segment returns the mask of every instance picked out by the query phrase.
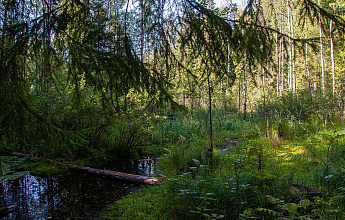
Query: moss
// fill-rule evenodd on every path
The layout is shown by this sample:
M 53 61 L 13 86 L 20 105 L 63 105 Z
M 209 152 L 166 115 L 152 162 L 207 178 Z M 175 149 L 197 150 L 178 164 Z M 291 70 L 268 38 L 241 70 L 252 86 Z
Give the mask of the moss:
M 66 168 L 64 164 L 62 163 L 51 163 L 47 160 L 41 160 L 43 161 L 24 163 L 21 167 L 22 170 L 27 170 L 33 175 L 39 176 L 54 175 L 59 174 Z
M 117 219 L 146 220 L 167 219 L 165 220 L 173 219 L 173 214 L 172 210 L 167 209 L 166 203 L 164 200 L 165 196 L 163 195 L 164 187 L 162 186 L 150 186 L 139 191 L 134 194 L 130 194 L 121 200 L 116 201 L 113 205 L 109 206 L 102 216 L 102 219 Z

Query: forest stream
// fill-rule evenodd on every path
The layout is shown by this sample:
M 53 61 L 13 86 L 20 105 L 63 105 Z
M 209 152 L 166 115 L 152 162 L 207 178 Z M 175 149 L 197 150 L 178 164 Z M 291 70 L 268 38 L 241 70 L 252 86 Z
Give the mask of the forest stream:
M 0 215 L 1 219 L 97 219 L 107 206 L 129 194 L 134 192 L 140 188 L 140 185 L 116 181 L 107 178 L 92 176 L 79 172 L 66 171 L 59 175 L 54 175 L 47 177 L 40 177 L 32 175 L 28 173 L 14 180 L 3 180 L 0 186 L 1 193 L 0 198 L 0 207 L 15 205 L 17 206 L 10 212 Z M 154 162 L 149 160 L 144 161 L 133 161 L 124 165 L 122 163 L 122 168 L 118 167 L 119 171 L 149 176 L 153 175 Z

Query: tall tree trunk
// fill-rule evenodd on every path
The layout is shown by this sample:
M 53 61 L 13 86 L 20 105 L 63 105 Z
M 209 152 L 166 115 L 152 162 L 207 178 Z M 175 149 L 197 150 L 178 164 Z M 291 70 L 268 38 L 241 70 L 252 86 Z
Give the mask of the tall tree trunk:
M 229 79 L 231 68 L 231 62 L 230 64 L 231 56 L 231 46 L 229 42 L 228 44 L 228 54 L 227 58 L 228 60 L 227 73 L 226 82 L 225 99 L 226 99 L 224 104 L 225 112 L 227 111 L 227 101 L 229 90 Z
M 244 72 L 243 88 L 244 96 L 243 112 L 244 120 L 246 120 L 247 108 L 247 90 L 246 75 L 246 69 L 247 59 L 247 55 L 246 51 L 245 51 Z
M 231 46 L 229 42 L 228 44 L 228 54 L 227 59 L 228 63 L 227 70 L 226 87 L 226 93 L 225 91 L 226 99 L 225 106 L 224 106 L 225 108 L 225 112 L 227 109 L 227 100 L 229 89 L 229 78 L 231 70 Z M 230 9 L 232 13 L 232 11 L 233 1 L 231 0 L 230 1 Z M 232 19 L 233 15 L 231 14 L 229 15 L 230 19 Z M 230 24 L 232 24 L 231 21 Z
M 333 87 L 332 96 L 333 94 L 333 102 L 335 98 L 335 68 L 334 51 L 333 34 L 333 30 L 332 32 L 333 26 L 333 20 L 331 20 L 330 23 L 330 35 L 331 57 L 332 71 Z
M 141 12 L 141 35 L 140 50 L 141 62 L 144 63 L 144 48 L 145 32 L 145 0 L 141 0 L 140 2 Z
M 288 82 L 289 92 L 293 91 L 292 90 L 292 84 L 293 86 L 292 79 L 292 41 L 289 37 L 288 42 L 288 49 L 289 61 L 288 65 L 289 67 L 288 78 Z M 287 6 L 287 10 L 288 16 L 287 14 L 288 22 L 288 34 L 290 38 L 291 36 L 291 31 L 292 33 L 291 26 L 290 8 L 291 7 Z
M 295 62 L 295 43 L 293 40 L 292 45 L 292 73 L 293 89 L 294 94 L 296 91 L 296 79 Z M 291 33 L 293 39 L 294 37 L 294 27 L 293 18 L 293 14 L 291 14 Z
M 262 76 L 262 81 L 263 97 L 263 104 L 264 116 L 266 122 L 266 100 L 265 91 L 266 79 L 266 75 L 265 68 L 262 68 L 263 73 Z
M 241 108 L 241 76 L 239 76 L 238 83 L 238 112 L 240 118 Z
M 209 75 L 207 79 L 208 83 L 208 90 L 209 108 L 209 121 L 210 125 L 209 142 L 209 146 L 208 153 L 209 163 L 212 164 L 213 156 L 213 135 L 212 118 L 212 83 L 210 81 L 210 77 Z
M 284 58 L 285 60 L 284 53 L 284 40 L 285 39 L 281 38 L 281 78 L 280 76 L 281 82 L 281 90 L 279 91 L 283 92 L 285 87 L 284 84 Z
M 318 17 L 319 27 L 320 43 L 320 55 L 321 69 L 322 85 L 323 98 L 325 98 L 325 83 L 324 66 L 323 50 L 323 46 L 322 31 L 321 14 L 320 9 L 319 10 Z M 318 0 L 318 4 L 320 8 L 320 1 L 320 0 Z
M 305 46 L 305 64 L 306 68 L 307 80 L 307 88 L 309 92 L 310 89 L 310 74 L 308 60 L 308 45 L 306 41 Z M 307 40 L 308 36 L 307 21 L 307 19 L 306 14 L 305 16 L 305 37 Z
M 44 49 L 43 56 L 43 80 L 44 84 L 43 88 L 45 89 L 47 96 L 48 94 L 50 89 L 51 71 L 51 50 L 50 46 L 51 40 L 51 36 L 49 16 L 44 20 L 44 27 L 45 31 L 44 34 L 44 46 L 43 51 Z M 50 1 L 48 1 L 46 5 L 45 3 L 43 7 L 43 11 L 44 15 L 46 13 L 50 15 L 51 8 Z
M 6 40 L 8 17 L 8 4 L 5 4 L 4 18 L 2 34 L 1 35 L 1 45 L 0 54 L 1 58 L 3 58 L 4 57 Z M 2 74 L 1 72 L 0 77 L 4 77 L 4 78 L 0 80 L 5 81 L 9 82 L 10 81 L 10 77 L 9 72 L 6 67 L 6 63 L 4 59 L 2 59 L 0 61 L 0 71 L 2 71 Z
M 276 92 L 278 97 L 279 93 L 279 83 L 280 79 L 279 81 L 280 75 L 280 65 L 279 67 L 280 63 L 279 61 L 280 59 L 279 49 L 278 38 L 279 40 L 278 35 L 278 33 L 276 33 L 276 64 L 277 68 L 276 79 Z

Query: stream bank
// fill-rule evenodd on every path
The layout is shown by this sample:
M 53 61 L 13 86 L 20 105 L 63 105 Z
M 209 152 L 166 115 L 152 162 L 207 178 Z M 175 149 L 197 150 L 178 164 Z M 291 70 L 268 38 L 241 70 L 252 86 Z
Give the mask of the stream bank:
M 142 187 L 140 184 L 132 184 L 127 182 L 115 181 L 105 177 L 89 175 L 81 172 L 67 170 L 58 175 L 40 176 L 36 176 L 28 173 L 18 178 L 11 180 L 4 179 L 0 185 L 1 196 L 0 197 L 0 207 L 12 205 L 17 205 L 10 212 L 2 214 L 0 218 L 5 219 L 92 219 L 97 218 L 102 215 L 102 211 L 111 204 L 127 195 L 136 191 Z M 118 167 L 121 171 L 131 172 L 135 174 L 152 176 L 154 165 L 151 161 L 133 161 L 128 164 L 121 164 L 122 168 Z

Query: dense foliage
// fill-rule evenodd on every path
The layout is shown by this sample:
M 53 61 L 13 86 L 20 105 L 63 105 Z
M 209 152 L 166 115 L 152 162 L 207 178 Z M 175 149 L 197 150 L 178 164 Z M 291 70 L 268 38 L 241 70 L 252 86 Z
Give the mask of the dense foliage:
M 344 35 L 345 25 L 344 14 L 345 2 L 341 0 L 265 1 L 250 0 L 244 7 L 233 3 L 217 8 L 213 1 L 175 0 L 157 0 L 110 1 L 106 0 L 47 0 L 41 1 L 5 0 L 0 3 L 0 153 L 4 154 L 15 151 L 64 160 L 91 160 L 104 163 L 145 156 L 160 157 L 156 173 L 164 178 L 163 185 L 141 191 L 143 207 L 133 205 L 136 195 L 129 197 L 114 214 L 129 219 L 154 219 L 158 216 L 169 218 L 215 219 L 336 218 L 344 218 L 344 133 L 343 124 L 345 104 L 344 76 Z M 285 190 L 293 182 L 322 190 L 322 196 L 312 201 L 304 199 L 296 203 L 290 203 L 283 200 Z M 6 174 L 3 165 L 0 159 L 1 173 Z M 107 216 L 112 219 L 114 213 L 109 212 Z

